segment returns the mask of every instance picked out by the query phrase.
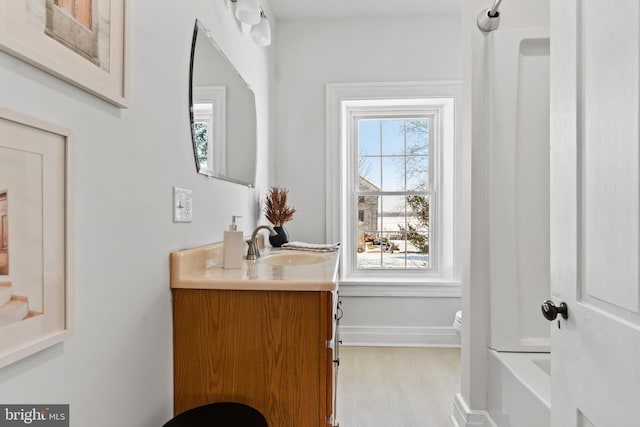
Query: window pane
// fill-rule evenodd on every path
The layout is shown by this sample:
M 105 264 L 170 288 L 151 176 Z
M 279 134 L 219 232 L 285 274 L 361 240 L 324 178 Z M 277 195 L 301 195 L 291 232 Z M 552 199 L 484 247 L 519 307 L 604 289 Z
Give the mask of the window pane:
M 359 176 L 358 181 L 358 191 L 379 191 L 381 187 L 381 170 L 380 157 L 360 157 L 358 160 L 358 172 Z
M 404 126 L 404 120 L 382 120 L 382 155 L 405 155 Z
M 208 126 L 204 123 L 195 122 L 193 126 L 194 126 L 194 135 L 196 143 L 197 153 L 197 158 L 201 169 L 208 169 Z
M 405 157 L 393 156 L 395 157 L 382 157 L 382 191 L 405 191 Z
M 382 242 L 382 262 L 383 268 L 405 269 L 405 254 L 400 251 L 403 234 L 397 231 L 392 233 L 383 233 Z
M 407 155 L 427 155 L 429 148 L 429 119 L 410 119 L 406 121 L 407 137 Z
M 358 250 L 356 258 L 356 267 L 362 269 L 374 269 L 382 267 L 382 256 L 380 250 L 380 233 L 362 233 L 358 232 Z
M 429 157 L 425 156 L 411 156 L 406 158 L 407 164 L 407 190 L 413 191 L 429 189 Z
M 429 268 L 429 236 L 430 220 L 429 215 L 430 197 L 420 195 L 418 196 L 408 196 L 407 199 L 408 212 L 407 217 L 406 242 L 407 268 Z
M 429 231 L 430 209 L 430 200 L 428 196 L 418 195 L 414 196 L 407 196 L 407 207 L 408 211 L 407 216 L 407 226 L 409 231 Z
M 396 233 L 402 230 L 401 226 L 404 226 L 405 220 L 405 208 L 406 210 L 405 196 L 382 196 L 382 222 L 380 231 Z
M 380 120 L 368 120 L 362 119 L 358 121 L 358 152 L 360 156 L 380 155 Z
M 382 236 L 379 245 L 380 252 L 382 253 L 382 268 L 405 268 L 405 254 L 399 250 L 404 244 L 406 234 L 405 230 L 406 218 L 406 196 L 382 196 Z
M 377 233 L 380 229 L 380 196 L 358 196 L 357 215 L 358 233 Z
M 406 256 L 407 268 L 429 268 L 429 237 L 428 233 L 418 232 L 411 232 L 407 234 L 408 240 L 407 239 Z

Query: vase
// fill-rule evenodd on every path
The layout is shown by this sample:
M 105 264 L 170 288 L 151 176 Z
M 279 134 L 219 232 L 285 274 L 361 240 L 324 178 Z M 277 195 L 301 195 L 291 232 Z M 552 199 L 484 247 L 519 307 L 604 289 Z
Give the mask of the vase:
M 288 234 L 285 228 L 280 226 L 273 226 L 274 230 L 278 234 L 274 236 L 269 236 L 269 241 L 272 247 L 281 247 L 283 244 L 288 243 Z

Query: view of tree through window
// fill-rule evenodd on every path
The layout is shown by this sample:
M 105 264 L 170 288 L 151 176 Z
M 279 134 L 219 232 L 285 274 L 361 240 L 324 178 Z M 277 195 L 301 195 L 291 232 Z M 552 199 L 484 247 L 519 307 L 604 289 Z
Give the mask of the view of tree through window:
M 194 122 L 194 135 L 196 143 L 198 161 L 202 169 L 208 169 L 208 127 L 206 123 L 198 122 Z
M 430 269 L 429 251 L 430 235 L 430 212 L 432 207 L 433 191 L 430 179 L 430 117 L 378 118 L 357 118 L 358 173 L 354 200 L 357 205 L 355 212 L 357 216 L 356 269 Z

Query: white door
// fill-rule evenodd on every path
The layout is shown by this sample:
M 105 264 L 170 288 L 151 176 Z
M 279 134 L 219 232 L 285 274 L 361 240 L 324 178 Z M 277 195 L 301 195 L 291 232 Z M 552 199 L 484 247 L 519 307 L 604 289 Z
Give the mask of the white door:
M 568 305 L 568 320 L 552 321 L 552 427 L 640 427 L 640 167 L 640 94 L 640 6 L 638 0 L 551 0 L 551 276 L 552 298 L 556 304 L 563 300 Z

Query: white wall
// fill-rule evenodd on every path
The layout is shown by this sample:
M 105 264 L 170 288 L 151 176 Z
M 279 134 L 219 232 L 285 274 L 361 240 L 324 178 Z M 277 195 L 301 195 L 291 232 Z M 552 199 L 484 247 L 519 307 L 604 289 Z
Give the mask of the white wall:
M 342 296 L 344 315 L 340 322 L 340 336 L 344 345 L 401 346 L 440 346 L 444 347 L 457 346 L 460 342 L 452 327 L 453 320 L 456 310 L 460 310 L 460 298 L 429 298 L 416 296 L 410 297 L 386 296 Z M 344 288 L 340 292 L 349 294 Z
M 229 2 L 202 0 L 181 3 L 179 7 L 168 1 L 135 0 L 129 2 L 130 53 L 129 57 L 130 109 L 120 110 L 10 56 L 0 53 L 0 105 L 74 130 L 77 144 L 77 332 L 69 340 L 0 370 L 0 403 L 70 403 L 72 426 L 160 426 L 172 415 L 172 329 L 168 261 L 169 251 L 222 240 L 222 233 L 234 214 L 243 216 L 240 228 L 248 231 L 256 224 L 256 195 L 267 187 L 269 143 L 271 139 L 273 48 L 259 48 L 242 35 Z M 188 78 L 191 37 L 196 17 L 202 20 L 227 55 L 255 90 L 258 109 L 258 186 L 256 190 L 196 175 L 190 137 L 188 106 Z M 172 224 L 171 198 L 173 185 L 193 189 L 193 223 Z
M 288 187 L 291 204 L 298 210 L 293 220 L 286 225 L 291 239 L 312 242 L 324 242 L 326 233 L 325 196 L 326 192 L 325 139 L 325 87 L 326 83 L 423 81 L 428 80 L 458 80 L 462 78 L 462 62 L 460 28 L 460 15 L 443 15 L 439 16 L 331 18 L 278 21 L 276 93 L 277 111 L 277 135 L 274 156 L 274 174 L 276 183 Z M 460 298 L 428 298 L 421 296 L 380 295 L 356 296 L 345 285 L 341 290 L 345 313 L 341 326 L 345 343 L 396 344 L 435 344 L 448 345 L 457 342 L 452 326 L 455 311 L 460 307 Z M 394 337 L 402 342 L 393 341 Z
M 290 202 L 299 210 L 287 227 L 292 239 L 314 242 L 325 242 L 325 87 L 326 83 L 444 80 L 454 80 L 462 78 L 459 27 L 459 16 L 453 16 L 325 19 L 311 19 L 292 21 L 279 21 L 277 41 L 277 133 L 275 163 L 275 180 L 290 189 Z

